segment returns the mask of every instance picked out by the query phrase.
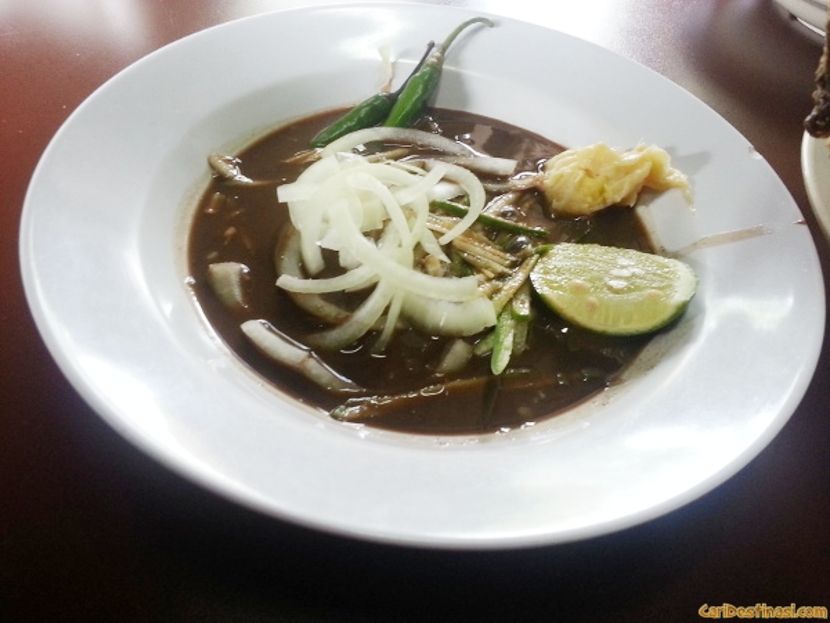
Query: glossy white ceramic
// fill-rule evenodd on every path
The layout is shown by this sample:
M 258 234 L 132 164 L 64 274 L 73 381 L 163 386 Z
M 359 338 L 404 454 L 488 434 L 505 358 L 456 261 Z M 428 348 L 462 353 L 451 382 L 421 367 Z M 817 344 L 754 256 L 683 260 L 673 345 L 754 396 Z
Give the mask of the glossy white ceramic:
M 828 17 L 828 5 L 826 0 L 775 0 L 785 11 L 803 24 L 817 33 L 823 33 L 825 29 Z
M 502 435 L 456 438 L 417 437 L 340 424 L 271 388 L 241 365 L 205 323 L 187 290 L 184 251 L 187 219 L 207 178 L 206 153 L 237 147 L 268 129 L 305 114 L 362 99 L 380 84 L 379 48 L 387 44 L 404 71 L 420 55 L 426 40 L 440 38 L 470 13 L 450 8 L 375 3 L 273 13 L 225 24 L 169 45 L 134 64 L 101 87 L 70 117 L 49 146 L 32 179 L 24 208 L 20 252 L 27 298 L 43 338 L 67 377 L 97 412 L 119 432 L 169 467 L 213 490 L 263 512 L 325 530 L 387 542 L 438 547 L 490 548 L 561 542 L 610 532 L 653 518 L 694 499 L 735 473 L 767 444 L 793 413 L 815 369 L 824 323 L 824 295 L 817 255 L 794 201 L 770 167 L 737 131 L 696 98 L 652 71 L 584 41 L 528 24 L 497 18 L 498 26 L 457 41 L 448 60 L 437 103 L 508 120 L 573 147 L 601 140 L 620 147 L 648 141 L 665 147 L 693 182 L 694 210 L 675 192 L 650 201 L 645 214 L 661 243 L 677 251 L 707 236 L 750 228 L 764 235 L 723 239 L 683 254 L 700 276 L 699 293 L 679 326 L 654 341 L 625 382 L 560 417 Z

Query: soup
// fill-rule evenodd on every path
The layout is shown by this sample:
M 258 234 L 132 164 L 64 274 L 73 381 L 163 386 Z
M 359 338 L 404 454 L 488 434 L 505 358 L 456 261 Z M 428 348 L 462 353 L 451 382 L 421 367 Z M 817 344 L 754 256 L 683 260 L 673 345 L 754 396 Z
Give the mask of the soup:
M 521 336 L 522 348 L 515 348 L 501 374 L 492 374 L 493 353 L 481 345 L 495 333 L 491 327 L 470 336 L 434 335 L 401 317 L 381 351 L 376 346 L 383 322 L 347 346 L 330 350 L 313 348 L 314 360 L 350 383 L 348 392 L 328 391 L 296 369 L 276 362 L 252 344 L 239 325 L 247 320 L 263 320 L 305 349 L 309 337 L 329 329 L 330 323 L 300 307 L 290 293 L 275 285 L 292 243 L 292 227 L 286 205 L 277 201 L 276 187 L 294 182 L 310 164 L 302 157 L 312 137 L 338 115 L 337 111 L 301 119 L 269 134 L 239 153 L 228 176 L 215 176 L 201 198 L 190 231 L 188 250 L 194 297 L 212 327 L 240 359 L 276 387 L 304 403 L 348 421 L 404 432 L 427 434 L 482 434 L 524 427 L 553 416 L 606 388 L 636 356 L 650 336 L 615 337 L 581 329 L 552 312 L 533 294 Z M 495 261 L 505 256 L 516 259 L 499 279 L 506 281 L 540 245 L 562 242 L 594 243 L 654 252 L 653 245 L 633 209 L 611 207 L 583 217 L 550 217 L 542 191 L 529 187 L 516 192 L 492 213 L 495 219 L 522 225 L 516 231 L 500 231 L 482 224 L 474 234 L 484 247 L 496 246 Z M 418 126 L 458 140 L 485 154 L 517 160 L 516 170 L 536 175 L 547 161 L 564 147 L 517 126 L 465 112 L 435 109 Z M 244 306 L 224 304 L 211 287 L 210 266 L 230 262 L 244 265 Z M 366 288 L 319 296 L 340 309 L 355 311 L 368 296 Z M 417 166 L 432 148 L 387 145 L 380 150 L 404 152 L 401 168 Z M 488 178 L 487 203 L 509 194 L 504 177 Z M 342 273 L 332 250 L 323 251 L 326 269 L 317 276 L 328 277 Z M 465 363 L 459 370 L 445 364 L 453 347 L 465 351 Z M 488 274 L 486 258 L 472 258 L 467 273 Z M 434 228 L 454 217 L 440 212 L 430 219 Z M 453 247 L 452 261 L 469 256 Z M 384 245 L 379 233 L 375 235 L 376 246 Z

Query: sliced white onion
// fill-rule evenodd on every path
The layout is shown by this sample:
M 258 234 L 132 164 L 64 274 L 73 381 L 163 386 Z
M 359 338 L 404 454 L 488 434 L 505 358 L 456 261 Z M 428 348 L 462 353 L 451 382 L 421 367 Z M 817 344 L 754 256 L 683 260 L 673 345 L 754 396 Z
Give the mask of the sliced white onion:
M 317 274 L 324 269 L 325 263 L 322 255 L 322 251 L 317 241 L 321 237 L 318 232 L 322 231 L 322 225 L 308 221 L 301 225 L 297 224 L 297 228 L 300 234 L 300 250 L 305 270 L 312 275 Z
M 457 184 L 445 181 L 441 181 L 431 188 L 427 194 L 429 201 L 448 201 L 464 194 L 463 189 Z
M 274 263 L 277 273 L 281 275 L 285 274 L 300 278 L 303 274 L 300 256 L 300 237 L 298 232 L 292 227 L 284 233 L 285 238 L 280 242 L 275 250 Z M 288 294 L 296 305 L 314 316 L 332 325 L 340 324 L 348 319 L 350 313 L 344 309 L 323 299 L 320 295 L 288 292 Z
M 243 309 L 247 307 L 243 287 L 243 280 L 250 271 L 246 265 L 238 262 L 229 261 L 209 264 L 207 279 L 211 288 L 222 303 L 227 307 L 233 310 Z
M 425 238 L 424 234 L 428 231 L 426 225 L 429 214 L 429 204 L 425 197 L 422 195 L 409 203 L 415 212 L 415 217 L 412 221 L 411 228 L 411 234 L 412 236 L 410 250 L 417 243 L 422 242 Z M 436 246 L 440 252 L 441 250 L 436 241 Z
M 376 178 L 367 173 L 358 171 L 352 174 L 348 177 L 348 184 L 354 188 L 367 191 L 376 195 L 383 205 L 393 225 L 396 229 L 401 240 L 411 245 L 411 234 L 406 217 L 400 204 L 387 186 L 382 183 Z
M 389 304 L 394 291 L 381 282 L 351 316 L 348 320 L 339 326 L 322 332 L 311 335 L 308 339 L 311 344 L 329 350 L 335 350 L 345 347 L 361 337 L 370 330 Z
M 446 157 L 438 157 L 436 159 L 454 164 L 482 174 L 496 176 L 507 176 L 513 174 L 517 166 L 518 162 L 514 159 L 501 158 L 488 156 L 448 156 Z
M 459 184 L 468 196 L 469 204 L 466 214 L 458 223 L 438 240 L 439 244 L 446 245 L 469 228 L 475 222 L 484 206 L 486 195 L 485 191 L 480 181 L 474 174 L 460 166 L 447 163 L 439 163 L 435 161 L 427 161 L 427 165 L 430 169 L 434 166 L 442 166 L 446 167 L 445 177 Z
M 332 215 L 333 225 L 339 228 L 343 234 L 349 236 L 351 250 L 361 262 L 370 266 L 384 279 L 388 279 L 398 287 L 428 297 L 453 301 L 464 301 L 480 297 L 477 287 L 477 279 L 473 276 L 459 278 L 451 277 L 447 278 L 431 276 L 401 265 L 380 252 L 377 247 L 363 236 L 344 212 L 335 210 Z
M 373 347 L 373 351 L 379 353 L 385 351 L 390 340 L 397 325 L 401 310 L 404 294 L 400 290 L 393 295 L 387 312 L 386 319 L 382 332 Z
M 304 170 L 298 177 L 296 183 L 305 183 L 320 182 L 333 175 L 341 169 L 342 165 L 339 159 L 333 156 L 323 157 Z
M 382 350 L 390 340 L 401 313 L 407 315 L 429 333 L 459 336 L 472 335 L 496 323 L 493 305 L 479 290 L 475 276 L 461 278 L 432 276 L 415 268 L 415 246 L 420 244 L 425 252 L 445 262 L 449 261 L 441 247 L 472 225 L 484 205 L 485 191 L 474 174 L 456 164 L 430 159 L 423 161 L 427 168 L 403 167 L 399 163 L 369 162 L 359 155 L 331 156 L 345 146 L 380 140 L 422 144 L 456 155 L 476 156 L 471 150 L 439 135 L 404 129 L 375 128 L 351 134 L 348 142 L 332 142 L 321 160 L 308 167 L 295 183 L 282 186 L 277 196 L 288 203 L 290 220 L 297 230 L 299 254 L 294 265 L 282 272 L 277 284 L 316 312 L 322 304 L 343 312 L 315 295 L 375 286 L 365 301 L 338 326 L 311 336 L 311 344 L 328 349 L 339 349 L 355 341 L 371 329 L 383 329 L 374 348 Z M 430 197 L 438 183 L 454 196 L 465 193 L 469 204 L 468 213 L 437 240 L 427 226 Z M 311 278 L 323 269 L 322 248 L 338 251 L 341 265 L 349 270 L 331 278 Z M 384 229 L 377 243 L 364 233 L 370 230 Z
M 327 145 L 322 151 L 323 155 L 331 155 L 341 152 L 348 152 L 357 146 L 376 141 L 391 142 L 403 144 L 414 144 L 432 148 L 445 153 L 461 156 L 474 154 L 471 148 L 441 135 L 414 129 L 385 127 L 374 127 L 355 131 L 340 138 Z
M 421 245 L 428 255 L 431 255 L 446 263 L 450 263 L 450 260 L 444 252 L 435 237 L 433 232 L 429 229 L 425 227 L 420 239 L 420 243 Z
M 419 180 L 399 190 L 395 194 L 395 198 L 402 204 L 408 204 L 420 197 L 421 198 L 425 197 L 431 188 L 435 186 L 444 176 L 447 170 L 446 166 L 438 164 Z
M 435 372 L 440 375 L 450 374 L 462 369 L 469 361 L 473 357 L 474 346 L 461 338 L 453 340 L 442 356 L 441 359 L 436 367 Z
M 324 261 L 321 248 L 317 242 L 323 237 L 325 224 L 324 218 L 326 203 L 317 196 L 321 193 L 318 185 L 307 199 L 288 202 L 289 216 L 295 228 L 300 233 L 300 252 L 306 272 L 313 275 L 319 273 L 324 267 Z M 311 168 L 321 163 L 315 163 Z
M 338 253 L 338 262 L 341 267 L 346 270 L 352 270 L 361 266 L 361 262 L 347 249 L 341 249 Z
M 416 159 L 411 161 L 408 160 L 404 161 L 393 161 L 386 164 L 398 168 L 406 172 L 414 174 L 424 174 L 424 170 L 421 161 Z
M 431 335 L 443 335 L 461 337 L 473 335 L 496 324 L 496 312 L 490 300 L 483 296 L 472 300 L 461 302 L 454 302 L 407 294 L 403 303 L 403 312 L 412 324 Z
M 285 274 L 281 275 L 276 282 L 277 286 L 292 292 L 303 293 L 314 293 L 318 294 L 338 291 L 355 290 L 368 286 L 377 281 L 377 275 L 367 266 L 361 266 L 335 277 L 319 279 L 305 279 Z
M 248 320 L 240 325 L 241 330 L 260 352 L 274 360 L 302 374 L 320 386 L 327 390 L 340 393 L 345 393 L 363 391 L 361 387 L 352 381 L 340 375 L 330 368 L 311 351 L 280 332 L 268 322 L 264 320 Z
M 324 249 L 335 251 L 339 251 L 343 248 L 342 239 L 338 231 L 332 228 L 327 228 L 322 238 L 318 244 Z
M 362 220 L 360 227 L 361 231 L 365 232 L 378 230 L 383 228 L 386 218 L 386 211 L 382 202 L 375 196 L 369 193 L 358 193 L 363 213 Z
M 279 202 L 288 203 L 300 201 L 308 201 L 319 185 L 312 182 L 303 182 L 297 181 L 292 183 L 283 184 L 277 187 L 277 198 Z

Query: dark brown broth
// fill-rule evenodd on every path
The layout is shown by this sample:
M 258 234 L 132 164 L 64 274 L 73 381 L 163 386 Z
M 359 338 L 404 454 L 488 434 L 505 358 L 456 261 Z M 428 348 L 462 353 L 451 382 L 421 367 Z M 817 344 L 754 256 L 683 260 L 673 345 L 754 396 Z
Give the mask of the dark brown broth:
M 190 230 L 189 259 L 194 295 L 211 325 L 241 359 L 279 388 L 307 404 L 329 411 L 345 399 L 325 391 L 296 373 L 263 357 L 245 338 L 238 326 L 245 320 L 262 317 L 296 340 L 324 327 L 293 304 L 286 294 L 275 286 L 274 248 L 287 218 L 287 207 L 276 202 L 275 186 L 295 179 L 306 166 L 281 162 L 306 147 L 311 137 L 337 115 L 337 111 L 303 119 L 273 132 L 238 154 L 243 174 L 254 180 L 273 180 L 268 184 L 255 186 L 233 185 L 214 178 L 202 197 Z M 568 325 L 536 302 L 536 317 L 531 327 L 529 349 L 510 363 L 511 372 L 498 382 L 492 379 L 469 389 L 444 391 L 440 395 L 408 402 L 406 409 L 365 422 L 374 426 L 408 432 L 432 434 L 484 433 L 519 427 L 556 414 L 606 387 L 644 345 L 648 338 L 616 338 L 591 334 Z M 406 330 L 397 332 L 383 357 L 369 354 L 373 335 L 340 353 L 319 353 L 328 364 L 374 394 L 405 393 L 453 379 L 439 379 L 431 372 L 448 340 Z M 561 151 L 562 147 L 535 134 L 500 121 L 463 112 L 438 109 L 427 123 L 437 124 L 446 136 L 457 137 L 488 154 L 519 159 L 521 170 L 534 170 L 541 161 Z M 550 241 L 576 240 L 653 251 L 649 238 L 632 210 L 607 210 L 592 218 L 552 220 L 537 208 L 523 215 L 528 223 L 550 229 Z M 239 261 L 250 267 L 249 307 L 241 312 L 231 312 L 216 299 L 206 282 L 208 264 L 221 261 Z M 475 358 L 462 373 L 464 377 L 489 377 L 489 357 Z

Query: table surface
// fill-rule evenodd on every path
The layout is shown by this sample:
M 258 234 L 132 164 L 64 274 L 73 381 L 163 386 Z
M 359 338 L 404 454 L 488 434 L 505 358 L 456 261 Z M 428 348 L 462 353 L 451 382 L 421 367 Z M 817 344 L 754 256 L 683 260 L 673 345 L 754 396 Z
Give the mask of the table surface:
M 265 621 L 465 620 L 471 618 L 534 620 L 696 621 L 701 604 L 830 605 L 830 348 L 826 334 L 817 372 L 800 406 L 778 437 L 740 473 L 704 497 L 661 518 L 616 534 L 568 545 L 502 552 L 447 552 L 390 547 L 331 536 L 255 514 L 203 490 L 166 470 L 122 439 L 83 402 L 60 373 L 39 338 L 24 299 L 17 256 L 17 235 L 25 189 L 42 150 L 64 120 L 95 88 L 133 61 L 175 39 L 235 18 L 307 3 L 272 0 L 73 0 L 6 0 L 0 4 L 0 254 L 0 319 L 2 371 L 0 406 L 0 620 Z M 587 39 L 653 68 L 705 101 L 748 138 L 779 174 L 800 207 L 819 250 L 824 274 L 830 274 L 828 247 L 811 213 L 800 170 L 801 122 L 806 113 L 821 42 L 793 25 L 769 0 L 603 0 L 550 3 L 484 0 L 450 0 L 450 4 L 533 21 Z

